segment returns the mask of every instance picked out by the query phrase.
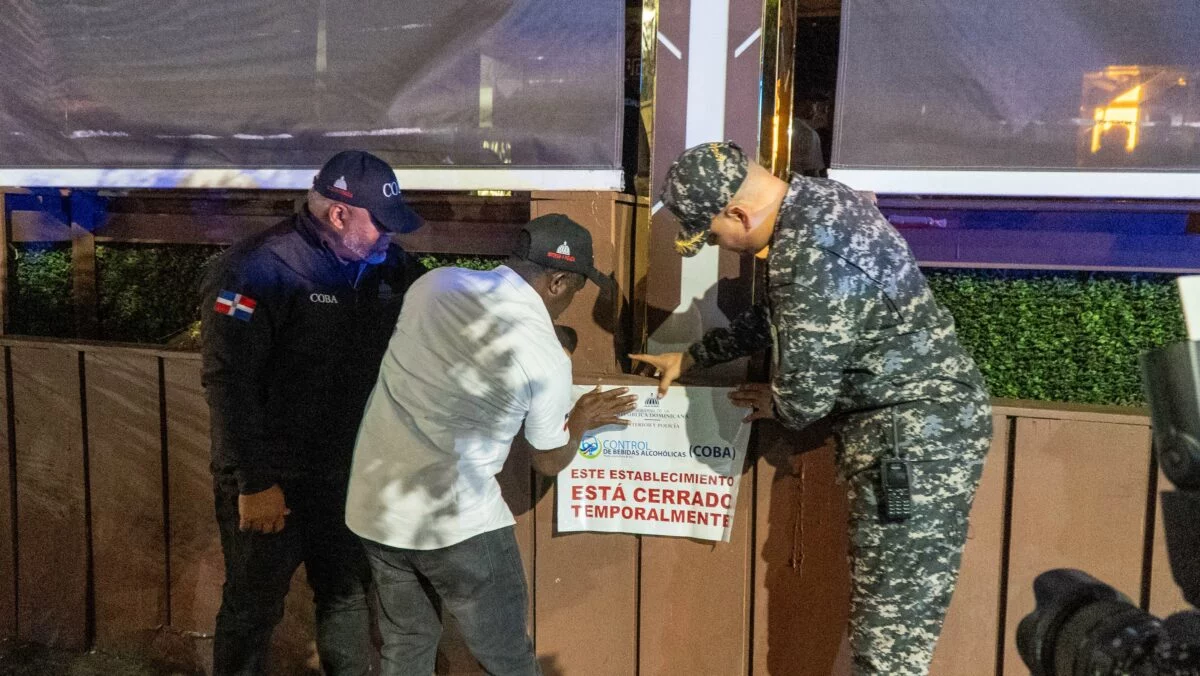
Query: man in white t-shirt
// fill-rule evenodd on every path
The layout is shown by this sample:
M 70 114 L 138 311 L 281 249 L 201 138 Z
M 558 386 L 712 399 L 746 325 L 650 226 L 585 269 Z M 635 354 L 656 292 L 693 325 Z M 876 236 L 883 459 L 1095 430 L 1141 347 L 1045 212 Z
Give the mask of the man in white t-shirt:
M 449 610 L 459 621 L 467 644 L 489 675 L 540 674 L 526 626 L 527 587 L 513 529 L 514 519 L 496 479 L 523 424 L 535 470 L 553 476 L 570 464 L 586 431 L 605 425 L 625 425 L 620 416 L 634 410 L 636 399 L 623 388 L 587 394 L 572 406 L 571 364 L 552 325 L 589 278 L 601 285 L 607 281 L 593 266 L 591 234 L 568 217 L 554 213 L 531 221 L 523 230 L 517 251 L 504 266 L 485 272 L 448 268 L 432 271 L 411 286 L 360 427 L 351 471 L 346 513 L 347 526 L 363 539 L 379 594 L 384 675 L 432 674 L 441 630 L 440 607 Z

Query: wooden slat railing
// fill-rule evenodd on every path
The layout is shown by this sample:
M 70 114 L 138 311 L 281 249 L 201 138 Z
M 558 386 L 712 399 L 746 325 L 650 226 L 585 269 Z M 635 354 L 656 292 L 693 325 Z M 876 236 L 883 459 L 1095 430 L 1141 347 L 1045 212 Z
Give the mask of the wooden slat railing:
M 200 386 L 198 355 L 157 349 L 0 338 L 4 359 L 1 411 L 8 459 L 0 469 L 0 635 L 71 647 L 150 653 L 184 667 L 205 668 L 223 574 L 208 473 L 208 413 Z M 554 533 L 554 485 L 531 475 L 527 458 L 513 456 L 503 478 L 531 583 L 532 627 L 547 674 L 788 674 L 824 676 L 850 673 L 843 639 L 848 591 L 843 490 L 834 481 L 832 452 L 822 440 L 764 427 L 756 434 L 757 459 L 743 476 L 734 535 L 728 544 L 623 535 Z M 1017 402 L 997 402 L 995 440 L 975 506 L 961 580 L 938 651 L 934 673 L 944 676 L 1022 674 L 1012 631 L 1032 605 L 1031 580 L 1047 567 L 1068 566 L 1088 569 L 1161 615 L 1184 607 L 1169 577 L 1152 495 L 1159 480 L 1151 474 L 1149 424 L 1143 411 L 1060 408 Z M 310 596 L 298 575 L 284 621 L 275 635 L 276 672 L 298 674 L 312 655 Z M 478 673 L 454 633 L 448 631 L 439 673 Z

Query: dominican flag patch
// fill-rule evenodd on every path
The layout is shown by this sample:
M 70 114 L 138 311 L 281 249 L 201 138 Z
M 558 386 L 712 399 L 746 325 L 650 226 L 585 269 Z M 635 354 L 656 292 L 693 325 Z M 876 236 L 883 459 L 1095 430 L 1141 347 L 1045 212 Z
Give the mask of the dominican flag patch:
M 218 295 L 214 307 L 214 311 L 220 314 L 231 316 L 243 321 L 250 321 L 256 306 L 256 300 L 231 291 L 223 290 Z

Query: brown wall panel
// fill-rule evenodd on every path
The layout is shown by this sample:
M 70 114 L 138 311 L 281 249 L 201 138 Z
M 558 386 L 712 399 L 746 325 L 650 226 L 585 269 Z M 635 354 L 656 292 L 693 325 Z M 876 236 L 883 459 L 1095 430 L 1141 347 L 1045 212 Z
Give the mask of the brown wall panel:
M 152 356 L 107 351 L 85 355 L 94 572 L 95 645 L 102 649 L 125 651 L 147 647 L 156 627 L 166 624 L 168 591 L 165 534 L 163 511 L 162 450 L 159 410 L 158 359 Z
M 757 464 L 755 574 L 752 671 L 755 676 L 779 675 L 798 676 L 844 676 L 850 674 L 848 656 L 843 640 L 847 625 L 850 586 L 847 559 L 847 507 L 844 486 L 837 484 L 832 443 L 818 430 L 797 435 L 772 425 L 760 425 L 756 435 L 760 458 Z
M 959 676 L 964 674 L 991 676 L 995 674 L 995 657 L 1000 628 L 1002 566 L 1004 551 L 1005 498 L 1009 441 L 1009 424 L 1007 416 L 993 416 L 993 441 L 970 515 L 967 545 L 964 550 L 960 575 L 930 670 L 931 676 Z
M 536 536 L 535 529 L 535 502 L 533 493 L 535 481 L 539 487 L 539 491 L 544 489 L 546 480 L 539 476 L 535 478 L 532 469 L 528 446 L 522 443 L 515 443 L 503 470 L 497 477 L 505 500 L 516 520 L 515 535 L 521 555 L 527 582 L 531 585 L 533 579 Z M 534 603 L 531 586 L 528 613 L 529 626 L 532 632 Z
M 744 674 L 748 670 L 750 605 L 754 474 L 752 470 L 742 476 L 735 511 L 734 528 L 728 543 L 669 537 L 642 537 L 640 607 L 639 673 L 643 676 L 666 676 L 674 674 Z
M 848 594 L 844 489 L 836 484 L 832 453 L 818 433 L 791 436 L 764 424 L 755 437 L 761 456 L 742 482 L 733 544 L 602 534 L 555 534 L 553 483 L 531 478 L 527 457 L 517 448 L 500 479 L 517 521 L 517 537 L 530 578 L 537 650 L 547 674 L 612 674 L 737 673 L 839 676 L 850 673 L 844 633 Z M 1005 674 L 1024 673 L 1012 646 L 1014 625 L 1032 608 L 1031 579 L 1051 566 L 1081 567 L 1137 598 L 1140 584 L 1149 454 L 1149 427 L 1136 421 L 1054 420 L 1048 411 L 1018 419 L 1014 460 L 1011 557 L 1004 632 L 998 628 L 1009 418 L 998 414 L 995 439 L 972 515 L 963 571 L 931 674 L 991 674 L 998 640 L 1005 640 Z M 78 351 L 59 347 L 15 345 L 12 359 L 20 530 L 20 637 L 82 648 L 86 636 L 86 554 Z M 120 644 L 125 625 L 142 628 L 160 607 L 153 595 L 155 569 L 162 576 L 161 508 L 154 510 L 154 490 L 161 490 L 159 455 L 155 353 L 87 348 L 87 385 L 95 561 L 97 639 L 104 645 Z M 212 641 L 183 634 L 210 634 L 223 576 L 208 470 L 208 412 L 199 383 L 200 363 L 191 354 L 165 358 L 171 544 L 171 631 L 160 633 L 155 648 L 179 665 L 206 668 Z M 311 593 L 299 572 L 273 643 L 273 673 L 296 674 L 314 664 Z M 1183 606 L 1165 565 L 1160 518 L 1155 539 L 1151 593 L 1152 611 L 1164 615 Z M 438 670 L 444 674 L 480 674 L 465 645 L 446 643 Z M 120 581 L 105 573 L 118 565 L 140 571 Z M 132 526 L 112 516 L 117 494 Z M 0 494 L 0 548 L 3 544 L 4 500 Z M 36 573 L 54 569 L 52 581 Z
M 577 295 L 557 323 L 576 329 L 580 342 L 573 356 L 575 374 L 604 375 L 621 373 L 620 362 L 629 348 L 625 340 L 629 330 L 616 328 L 631 319 L 630 297 L 632 240 L 635 224 L 634 205 L 628 196 L 613 192 L 567 193 L 534 193 L 530 216 L 535 218 L 550 213 L 563 213 L 584 226 L 592 235 L 596 268 L 603 273 L 615 272 L 617 283 L 615 294 L 602 296 L 596 285 L 589 283 Z
M 78 353 L 73 350 L 31 347 L 15 347 L 11 349 L 18 484 L 18 618 L 20 638 L 56 646 L 79 649 L 87 647 L 87 554 L 84 476 Z
M 536 506 L 535 592 L 536 648 L 546 676 L 585 674 L 589 676 L 626 676 L 637 672 L 638 539 L 634 535 L 578 533 L 556 535 L 554 523 L 554 489 L 542 495 Z
M 1145 426 L 1019 418 L 1016 428 L 1016 446 L 1004 663 L 1005 676 L 1027 673 L 1015 649 L 1015 629 L 1020 620 L 1034 608 L 1032 585 L 1035 576 L 1048 569 L 1062 567 L 1083 569 L 1137 600 L 1140 592 L 1150 445 L 1149 429 Z
M 1153 614 L 1164 618 L 1173 613 L 1192 609 L 1184 599 L 1182 593 L 1172 577 L 1167 551 L 1160 495 L 1155 495 L 1156 519 L 1151 564 L 1151 578 L 1149 611 Z M 1174 490 L 1173 484 L 1159 471 L 1157 482 L 1158 491 Z
M 98 240 L 104 242 L 181 243 L 192 244 L 229 244 L 264 230 L 279 222 L 284 216 L 268 215 L 260 216 L 216 213 L 198 214 L 114 213 L 95 233 Z
M 527 221 L 515 223 L 473 222 L 426 222 L 424 226 L 412 233 L 398 236 L 397 239 L 406 251 L 449 254 L 503 256 L 512 253 L 518 240 L 518 234 Z
M 200 383 L 200 363 L 198 359 L 164 358 L 164 378 L 166 399 L 168 483 L 170 531 L 170 570 L 171 626 L 181 634 L 195 637 L 177 642 L 172 651 L 179 662 L 207 669 L 211 667 L 212 635 L 224 577 L 223 561 L 214 514 L 209 443 L 209 413 Z
M 194 665 L 207 670 L 211 667 L 212 634 L 224 579 L 223 559 L 213 508 L 212 476 L 209 467 L 209 413 L 200 383 L 200 360 L 168 357 L 164 362 L 167 407 L 168 463 L 171 533 L 171 571 L 172 627 L 179 632 L 196 632 L 185 639 L 173 641 L 170 648 L 171 656 L 176 663 Z M 285 616 L 274 632 L 270 661 L 271 673 L 280 675 L 301 673 L 315 663 L 314 618 L 312 596 L 302 569 L 295 575 L 285 607 Z
M 14 495 L 11 489 L 11 483 L 13 476 L 10 471 L 9 416 L 9 401 L 6 383 L 7 350 L 0 350 L 0 640 L 16 636 L 17 626 L 16 601 L 16 564 L 13 522 L 14 515 L 11 508 Z M 0 208 L 4 204 L 0 198 Z
M 209 413 L 200 384 L 200 360 L 168 357 L 164 359 L 164 395 L 166 400 L 168 485 L 170 532 L 170 571 L 171 625 L 175 632 L 167 650 L 176 663 L 211 673 L 212 632 L 219 603 L 223 578 L 223 562 L 213 510 L 212 483 L 209 467 Z
M 70 225 L 60 220 L 56 215 L 45 212 L 33 211 L 21 211 L 13 210 L 11 214 L 12 242 L 51 241 L 62 242 L 69 241 L 71 237 Z

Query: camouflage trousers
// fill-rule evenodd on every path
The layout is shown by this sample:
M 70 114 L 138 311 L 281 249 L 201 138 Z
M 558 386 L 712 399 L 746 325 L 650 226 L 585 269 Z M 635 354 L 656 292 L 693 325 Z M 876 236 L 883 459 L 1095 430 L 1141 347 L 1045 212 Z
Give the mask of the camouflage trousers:
M 957 581 L 971 504 L 980 478 L 989 439 L 968 440 L 957 459 L 912 462 L 913 515 L 904 523 L 883 523 L 878 516 L 878 469 L 862 471 L 847 480 L 850 505 L 850 563 L 852 583 L 850 621 L 850 642 L 853 655 L 855 676 L 926 676 L 938 636 Z

